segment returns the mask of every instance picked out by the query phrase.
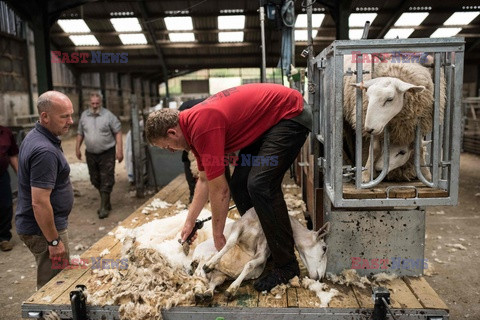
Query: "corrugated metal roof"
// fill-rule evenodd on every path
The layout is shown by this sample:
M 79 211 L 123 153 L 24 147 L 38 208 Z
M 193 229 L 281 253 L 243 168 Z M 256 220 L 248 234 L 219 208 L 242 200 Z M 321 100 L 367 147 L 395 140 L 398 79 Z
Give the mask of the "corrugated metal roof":
M 100 50 L 106 52 L 127 52 L 129 59 L 128 64 L 117 67 L 126 72 L 148 73 L 161 71 L 161 61 L 155 48 L 155 43 L 161 52 L 169 74 L 174 75 L 176 70 L 196 70 L 204 68 L 230 67 L 261 67 L 261 40 L 258 1 L 236 0 L 198 0 L 194 1 L 152 0 L 137 1 L 131 0 L 106 1 L 87 3 L 82 6 L 63 12 L 60 18 L 83 18 L 99 42 L 100 46 L 86 47 L 75 47 L 56 23 L 51 29 L 51 38 L 55 46 L 64 51 L 87 50 Z M 374 12 L 378 14 L 371 26 L 369 38 L 375 38 L 389 29 L 400 13 L 407 11 L 429 11 L 429 16 L 415 30 L 410 37 L 429 37 L 454 12 L 460 10 L 480 11 L 478 0 L 447 0 L 434 2 L 427 0 L 393 0 L 389 1 L 377 0 L 354 0 L 351 4 L 351 12 Z M 144 33 L 148 41 L 148 45 L 123 46 L 109 20 L 113 17 L 132 17 L 138 17 Z M 217 17 L 221 14 L 246 14 L 243 43 L 219 43 Z M 195 38 L 195 43 L 174 43 L 170 41 L 163 17 L 178 15 L 192 15 Z M 318 53 L 334 39 L 336 33 L 334 20 L 328 8 L 318 3 L 313 3 L 313 9 L 317 12 L 322 12 L 326 15 L 319 29 L 314 31 L 314 51 Z M 275 21 L 266 20 L 266 37 L 267 67 L 275 67 L 279 60 L 281 41 L 281 30 L 277 30 Z M 465 58 L 480 61 L 480 17 L 478 17 L 459 33 L 466 36 L 466 48 L 473 47 Z M 297 43 L 295 57 L 297 66 L 306 66 L 306 60 L 299 55 L 306 43 Z M 86 71 L 115 70 L 116 66 L 84 65 L 80 67 Z M 295 1 L 296 14 L 305 12 L 304 1 Z M 152 39 L 148 27 L 153 31 L 156 43 Z

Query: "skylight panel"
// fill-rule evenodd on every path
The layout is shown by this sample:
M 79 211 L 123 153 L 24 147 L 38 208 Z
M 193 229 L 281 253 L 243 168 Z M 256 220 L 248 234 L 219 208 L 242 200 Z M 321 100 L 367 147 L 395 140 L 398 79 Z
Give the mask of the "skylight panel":
M 90 28 L 87 25 L 83 19 L 61 19 L 57 21 L 57 22 L 64 32 L 69 33 L 87 33 L 91 32 Z
M 299 14 L 297 17 L 295 24 L 295 28 L 307 28 L 307 14 Z M 312 14 L 312 28 L 319 28 L 325 16 L 325 14 Z
M 171 42 L 194 42 L 195 40 L 195 38 L 194 33 L 169 33 L 169 38 Z
M 110 21 L 117 32 L 135 32 L 142 31 L 141 25 L 140 24 L 138 18 L 111 18 Z
M 363 34 L 363 29 L 350 29 L 349 32 L 349 39 L 352 40 L 356 40 L 361 39 L 361 38 Z
M 378 13 L 351 13 L 349 17 L 349 27 L 364 27 L 366 21 L 370 21 L 371 24 L 376 17 Z M 351 36 L 350 39 L 352 39 Z
M 425 19 L 429 14 L 428 12 L 406 12 L 401 15 L 399 19 L 395 22 L 394 26 L 400 27 L 405 26 L 419 26 Z
M 237 29 L 244 29 L 245 25 L 245 15 L 229 15 L 225 16 L 218 16 L 218 29 L 222 30 Z
M 189 16 L 181 16 L 177 17 L 165 17 L 164 20 L 167 30 L 172 31 L 176 31 L 193 30 L 193 22 L 191 17 Z
M 473 21 L 480 13 L 480 12 L 454 12 L 444 23 L 444 25 L 467 25 Z
M 244 36 L 244 32 L 219 32 L 218 34 L 218 38 L 219 42 L 243 42 Z
M 429 37 L 433 38 L 446 37 L 452 37 L 458 34 L 462 29 L 463 28 L 439 28 Z
M 130 34 L 119 34 L 119 37 L 123 44 L 124 45 L 146 44 L 148 43 L 146 38 L 144 34 L 140 33 L 134 33 Z
M 391 28 L 384 37 L 386 39 L 393 39 L 397 38 L 397 37 L 401 39 L 403 38 L 407 38 L 413 33 L 415 29 L 413 28 Z
M 69 36 L 69 37 L 72 42 L 73 42 L 75 46 L 90 46 L 99 45 L 99 43 L 95 36 L 93 35 L 73 35 Z

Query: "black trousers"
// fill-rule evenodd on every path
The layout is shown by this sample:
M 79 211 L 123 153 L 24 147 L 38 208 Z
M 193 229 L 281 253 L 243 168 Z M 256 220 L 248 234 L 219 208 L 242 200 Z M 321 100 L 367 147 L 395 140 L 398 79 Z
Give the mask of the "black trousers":
M 89 170 L 90 180 L 93 186 L 101 192 L 106 192 L 111 193 L 113 186 L 115 182 L 114 176 L 115 170 L 115 146 L 99 154 L 90 153 L 87 151 L 85 152 L 87 165 Z
M 12 194 L 10 184 L 10 177 L 7 170 L 0 174 L 0 241 L 9 241 L 12 236 L 11 232 L 12 224 L 13 211 L 12 202 Z
M 281 186 L 285 174 L 295 159 L 304 143 L 309 132 L 307 128 L 291 120 L 282 120 L 266 132 L 252 144 L 240 151 L 238 161 L 231 178 L 230 185 L 231 194 L 242 216 L 251 206 L 255 208 L 264 232 L 276 267 L 282 267 L 296 259 L 294 252 L 294 241 L 288 213 Z M 254 156 L 257 159 L 255 163 Z

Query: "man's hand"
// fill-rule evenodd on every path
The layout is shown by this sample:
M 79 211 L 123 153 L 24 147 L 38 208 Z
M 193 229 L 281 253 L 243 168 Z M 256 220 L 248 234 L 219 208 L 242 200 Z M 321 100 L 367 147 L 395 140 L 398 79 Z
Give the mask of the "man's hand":
M 121 163 L 124 157 L 123 156 L 123 150 L 121 150 L 117 149 L 116 152 L 116 159 L 117 159 L 119 163 Z
M 217 250 L 218 251 L 219 251 L 224 247 L 226 243 L 226 239 L 224 235 L 222 234 L 220 235 L 214 235 L 214 243 Z
M 54 259 L 65 258 L 66 256 L 66 252 L 65 247 L 62 241 L 60 240 L 59 244 L 56 246 L 48 246 L 49 253 L 49 257 L 50 259 Z
M 188 237 L 192 231 L 195 225 L 195 223 L 191 223 L 191 222 L 187 220 L 185 223 L 183 228 L 181 232 L 181 237 L 182 243 L 185 242 Z M 192 243 L 197 237 L 197 233 L 195 233 L 191 240 Z

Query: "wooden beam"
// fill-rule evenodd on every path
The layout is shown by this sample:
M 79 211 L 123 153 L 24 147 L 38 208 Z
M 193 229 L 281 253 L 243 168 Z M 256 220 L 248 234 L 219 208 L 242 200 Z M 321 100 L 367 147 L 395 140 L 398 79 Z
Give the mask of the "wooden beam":
M 394 11 L 389 19 L 382 29 L 377 35 L 376 38 L 378 39 L 382 39 L 398 19 L 406 10 L 409 6 L 410 2 L 410 0 L 402 0 L 401 2 Z

